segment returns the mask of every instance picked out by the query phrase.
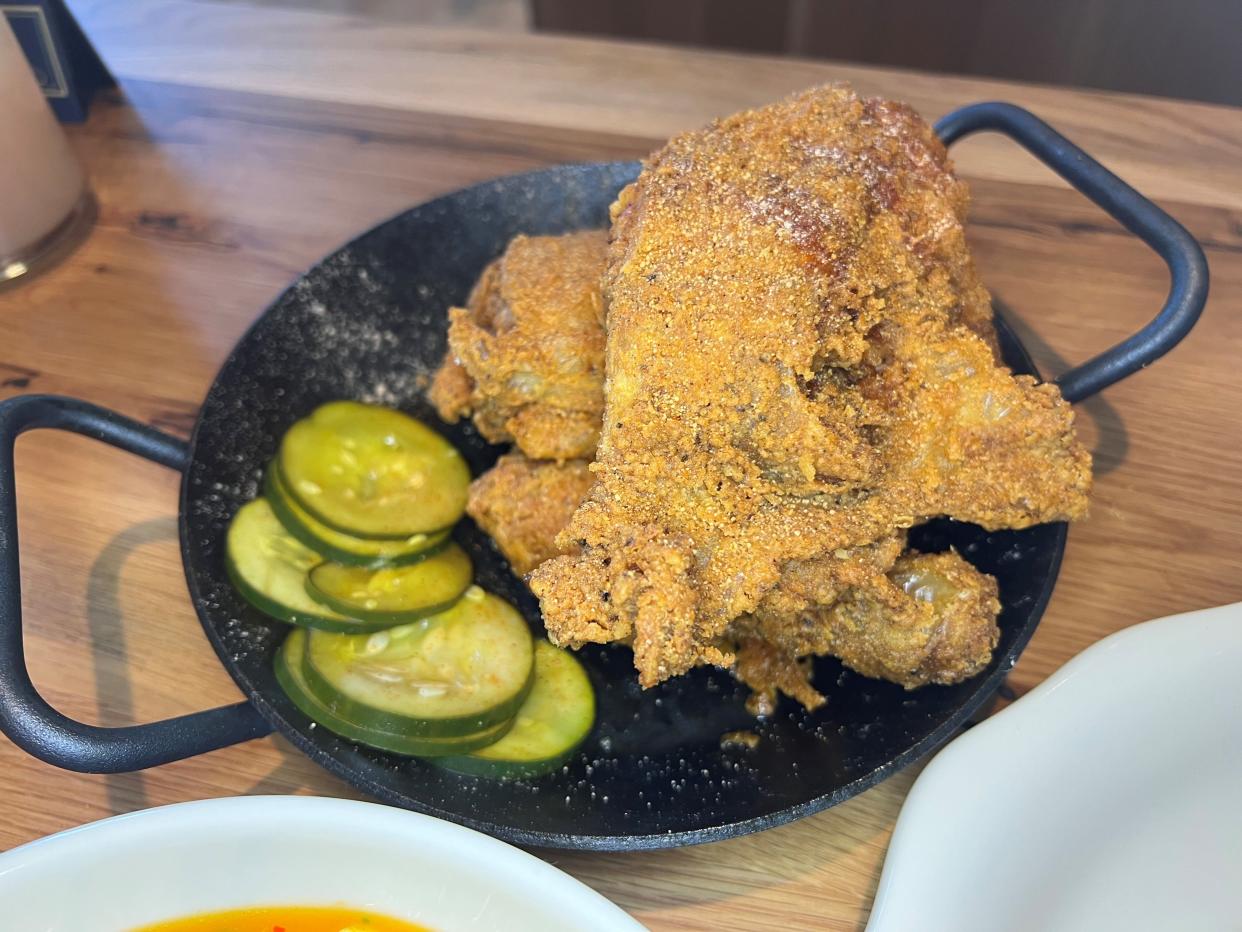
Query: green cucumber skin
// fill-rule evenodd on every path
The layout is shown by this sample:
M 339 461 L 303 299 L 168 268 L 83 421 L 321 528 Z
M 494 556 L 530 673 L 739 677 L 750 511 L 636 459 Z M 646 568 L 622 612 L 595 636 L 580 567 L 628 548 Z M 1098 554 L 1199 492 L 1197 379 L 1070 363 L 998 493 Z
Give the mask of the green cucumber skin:
M 234 587 L 247 603 L 267 615 L 281 622 L 304 628 L 322 630 L 327 632 L 352 634 L 373 633 L 391 626 L 387 624 L 366 620 L 348 621 L 293 611 L 260 593 L 244 580 L 231 559 L 226 557 L 226 572 Z
M 296 490 L 290 489 L 289 494 L 296 500 L 299 505 L 314 517 L 318 521 L 337 532 L 361 539 L 379 542 L 397 542 L 405 540 L 417 533 L 421 533 L 429 535 L 450 529 L 456 525 L 457 521 L 427 531 L 412 531 L 407 533 L 384 535 L 373 533 L 366 533 L 346 526 L 327 517 L 307 502 L 306 498 L 298 494 Z
M 286 496 L 292 495 L 278 475 L 278 464 L 274 461 L 269 465 L 264 482 L 264 491 L 275 514 L 289 534 L 305 546 L 319 553 L 327 560 L 341 564 L 371 569 L 377 569 L 415 564 L 442 551 L 451 543 L 451 536 L 446 535 L 442 540 L 433 542 L 423 549 L 388 557 L 357 554 L 329 543 L 321 539 L 296 516 L 286 503 Z M 427 535 L 433 537 L 443 532 L 443 530 Z M 346 533 L 337 528 L 332 528 L 340 533 Z M 375 540 L 365 538 L 359 540 Z
M 429 719 L 418 719 L 387 712 L 355 700 L 339 692 L 316 669 L 307 650 L 303 656 L 302 670 L 307 690 L 316 701 L 335 715 L 368 728 L 383 732 L 397 732 L 425 738 L 452 738 L 475 733 L 494 726 L 506 720 L 511 721 L 533 687 L 534 679 L 533 659 L 527 678 L 521 689 L 510 698 L 499 704 L 471 715 Z
M 444 612 L 456 605 L 472 582 L 468 583 L 456 597 L 448 601 L 409 612 L 384 612 L 361 610 L 342 600 L 338 600 L 318 589 L 308 573 L 306 584 L 306 592 L 315 601 L 324 606 L 340 613 L 358 617 L 375 626 L 372 630 L 380 630 L 410 623 Z M 362 629 L 351 629 L 361 633 Z
M 464 514 L 465 498 L 464 488 L 469 484 L 470 478 L 469 468 L 454 447 L 442 435 L 439 439 L 456 452 L 465 477 L 461 505 L 454 519 L 434 528 L 416 528 L 394 533 L 370 532 L 349 526 L 326 515 L 295 488 L 292 484 L 286 483 L 286 488 L 294 500 L 317 520 L 326 526 L 341 533 L 358 538 L 379 541 L 403 541 L 417 533 L 431 534 L 452 528 Z M 290 474 L 284 463 L 287 454 L 286 441 L 292 429 L 305 421 L 311 420 L 323 409 L 333 405 L 344 403 L 376 408 L 385 407 L 357 402 L 326 402 L 286 430 L 275 458 L 284 477 Z M 395 409 L 386 409 L 412 420 L 429 431 L 436 433 L 416 419 Z
M 517 710 L 514 723 L 520 722 L 524 715 L 531 715 L 535 722 L 546 721 L 549 714 L 556 717 L 562 725 L 568 725 L 568 732 L 552 745 L 529 750 L 552 752 L 542 757 L 524 757 L 519 750 L 527 739 L 516 730 L 508 742 L 498 743 L 480 753 L 445 757 L 436 761 L 437 766 L 456 773 L 496 779 L 530 779 L 550 773 L 560 768 L 573 758 L 594 727 L 596 712 L 596 701 L 593 688 L 580 662 L 569 652 L 541 641 L 536 644 L 536 681 L 530 699 L 530 707 Z
M 426 739 L 415 736 L 374 731 L 355 726 L 326 709 L 305 690 L 304 686 L 290 670 L 286 645 L 277 651 L 274 669 L 277 681 L 294 706 L 315 723 L 342 738 L 380 750 L 405 756 L 431 758 L 464 754 L 488 746 L 507 734 L 513 723 L 512 717 L 481 733 L 467 734 L 456 738 Z
M 431 529 L 389 534 L 384 534 L 361 531 L 334 520 L 326 516 L 303 496 L 294 489 L 286 485 L 289 494 L 297 503 L 317 520 L 326 526 L 340 533 L 361 539 L 379 542 L 401 542 L 418 533 L 432 535 L 453 528 L 460 520 L 460 516 L 451 522 Z M 280 463 L 279 454 L 276 462 Z
M 305 586 L 307 594 L 316 602 L 340 613 L 378 624 L 382 627 L 392 627 L 417 621 L 444 612 L 457 604 L 473 582 L 473 566 L 464 580 L 464 584 L 454 597 L 443 602 L 425 606 L 407 611 L 390 611 L 365 609 L 333 595 L 320 588 L 315 581 L 315 571 L 321 567 L 316 567 L 307 573 Z M 455 545 L 450 541 L 442 548 L 442 552 Z M 469 566 L 469 557 L 462 551 Z

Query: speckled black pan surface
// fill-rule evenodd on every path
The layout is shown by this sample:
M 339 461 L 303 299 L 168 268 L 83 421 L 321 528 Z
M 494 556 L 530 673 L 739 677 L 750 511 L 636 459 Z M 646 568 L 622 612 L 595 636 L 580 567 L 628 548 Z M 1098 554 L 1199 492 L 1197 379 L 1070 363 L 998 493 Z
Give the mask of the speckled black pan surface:
M 654 848 L 706 842 L 767 828 L 839 803 L 885 778 L 948 739 L 993 694 L 1031 636 L 1050 595 L 1065 542 L 1064 524 L 990 535 L 971 525 L 940 522 L 915 532 L 914 544 L 925 550 L 954 546 L 976 565 L 999 579 L 1003 605 L 1001 643 L 987 672 L 965 684 L 906 692 L 897 686 L 856 676 L 829 659 L 817 663 L 815 682 L 830 700 L 817 714 L 806 714 L 786 700 L 772 719 L 757 726 L 743 708 L 744 693 L 725 672 L 701 670 L 646 692 L 637 688 L 628 650 L 588 649 L 582 655 L 598 690 L 599 722 L 579 757 L 563 771 L 534 781 L 506 783 L 446 774 L 424 763 L 357 747 L 313 725 L 284 698 L 272 674 L 272 656 L 287 629 L 247 606 L 228 584 L 223 565 L 224 529 L 238 507 L 256 495 L 262 468 L 288 426 L 326 400 L 354 398 L 395 405 L 441 428 L 464 453 L 477 475 L 502 452 L 482 441 L 470 426 L 440 424 L 421 396 L 423 379 L 444 352 L 446 306 L 463 301 L 478 272 L 517 233 L 551 233 L 604 225 L 614 194 L 637 173 L 636 162 L 562 167 L 487 183 L 414 208 L 362 236 L 312 269 L 276 301 L 234 349 L 206 399 L 192 442 L 192 462 L 183 486 L 182 539 L 187 578 L 200 618 L 219 656 L 241 688 L 286 737 L 323 766 L 381 800 L 465 824 L 513 842 L 543 846 L 596 849 Z M 457 536 L 473 557 L 479 584 L 515 602 L 538 627 L 537 604 L 480 532 L 466 521 Z M 721 750 L 722 732 L 754 727 L 763 739 L 754 751 Z M 1005 359 L 1019 372 L 1035 371 L 1013 333 L 1000 323 Z

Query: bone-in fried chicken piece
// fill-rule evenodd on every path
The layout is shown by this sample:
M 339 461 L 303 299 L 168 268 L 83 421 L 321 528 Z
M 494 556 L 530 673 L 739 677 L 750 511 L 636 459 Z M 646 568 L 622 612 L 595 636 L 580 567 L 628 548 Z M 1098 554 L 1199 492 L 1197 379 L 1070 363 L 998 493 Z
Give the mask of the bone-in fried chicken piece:
M 900 530 L 865 546 L 828 552 L 814 559 L 788 562 L 782 567 L 778 581 L 764 596 L 755 609 L 756 616 L 782 619 L 796 617 L 811 607 L 834 604 L 846 589 L 865 587 L 892 567 L 905 547 L 906 531 Z
M 811 654 L 836 656 L 847 666 L 864 675 L 888 680 L 912 689 L 929 683 L 946 684 L 958 683 L 980 672 L 988 663 L 1000 635 L 996 622 L 1000 607 L 996 581 L 953 552 L 931 554 L 906 552 L 891 569 L 844 591 L 837 601 L 794 615 L 747 616 L 735 622 L 731 631 L 739 644 L 737 673 L 754 690 L 778 688 L 802 700 L 784 682 L 803 668 L 796 659 Z M 758 667 L 752 657 L 764 656 L 766 667 Z
M 523 576 L 548 559 L 562 552 L 556 547 L 555 539 L 587 494 L 593 481 L 588 464 L 582 460 L 571 460 L 561 463 L 545 460 L 532 460 L 520 454 L 510 454 L 501 457 L 495 466 L 471 484 L 466 511 L 495 542 L 516 573 Z
M 990 661 L 1000 635 L 996 621 L 1001 608 L 996 579 L 983 573 L 953 551 L 933 554 L 906 553 L 887 575 L 894 588 L 848 595 L 826 610 L 831 638 L 825 650 L 859 673 L 889 680 L 911 689 L 930 683 L 953 684 L 979 674 Z
M 754 690 L 749 705 L 758 712 L 773 711 L 778 689 L 813 710 L 826 700 L 811 684 L 808 655 L 833 655 L 860 674 L 891 681 L 911 689 L 931 683 L 944 684 L 960 683 L 984 670 L 1000 637 L 996 621 L 1000 608 L 995 581 L 952 552 L 933 554 L 908 552 L 899 559 L 891 571 L 857 587 L 846 590 L 838 601 L 792 616 L 745 616 L 734 623 L 732 634 L 737 644 L 734 674 Z
M 955 683 L 977 672 L 988 660 L 996 635 L 995 583 L 954 554 L 925 555 L 911 552 L 897 559 L 906 538 L 902 532 L 865 547 L 785 567 L 780 582 L 767 595 L 755 613 L 737 621 L 730 631 L 737 644 L 735 674 L 756 691 L 760 707 L 771 707 L 778 689 L 813 710 L 825 701 L 809 682 L 808 654 L 838 655 L 856 669 L 911 687 L 927 682 Z M 467 511 L 492 538 L 520 576 L 558 554 L 555 538 L 590 489 L 592 479 L 587 464 L 579 459 L 561 464 L 509 454 L 472 484 Z M 932 604 L 937 624 L 929 626 L 925 604 Z
M 962 224 L 968 197 L 932 130 L 909 108 L 835 88 L 817 89 L 673 139 L 614 204 L 613 238 L 607 275 L 607 401 L 593 489 L 561 538 L 578 551 L 546 561 L 530 577 L 552 639 L 567 645 L 632 638 L 640 682 L 649 686 L 700 663 L 729 661 L 720 641 L 733 620 L 756 611 L 790 566 L 865 546 L 932 516 L 946 514 L 996 527 L 1074 518 L 1084 513 L 1090 458 L 1073 436 L 1071 411 L 1054 388 L 1015 378 L 997 364 L 982 324 L 986 297 L 967 252 Z
M 530 457 L 560 460 L 593 456 L 603 407 L 603 307 L 599 281 L 606 257 L 607 231 L 596 230 L 557 236 L 516 236 L 499 259 L 486 268 L 465 307 L 450 310 L 449 348 L 428 394 L 442 417 L 450 422 L 470 413 L 481 434 L 491 442 L 512 441 Z
M 1018 529 L 1053 520 L 1082 517 L 1091 480 L 1091 457 L 1074 435 L 1072 412 L 1054 384 L 1038 384 L 1029 376 L 1013 376 L 992 364 L 992 351 L 965 329 L 949 327 L 934 317 L 882 324 L 875 345 L 889 359 L 869 381 L 894 413 L 893 427 L 885 435 L 885 458 L 891 465 L 885 501 L 901 504 L 901 513 L 922 518 L 943 514 L 992 529 Z

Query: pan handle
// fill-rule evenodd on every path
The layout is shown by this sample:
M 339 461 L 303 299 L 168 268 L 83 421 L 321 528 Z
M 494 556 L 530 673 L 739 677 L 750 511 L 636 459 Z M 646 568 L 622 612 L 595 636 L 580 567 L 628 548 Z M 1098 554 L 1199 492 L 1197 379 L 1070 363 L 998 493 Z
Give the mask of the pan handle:
M 1208 291 L 1209 277 L 1206 259 L 1198 243 L 1182 225 L 1047 124 L 1025 109 L 1003 102 L 983 102 L 952 111 L 936 123 L 935 130 L 947 146 L 972 133 L 988 130 L 999 132 L 1013 139 L 1146 243 L 1168 264 L 1172 285 L 1163 308 L 1146 326 L 1120 343 L 1066 373 L 1056 380 L 1064 397 L 1071 402 L 1083 400 L 1152 363 L 1179 343 L 1195 324 L 1203 309 Z
M 246 702 L 143 725 L 109 728 L 78 723 L 52 708 L 35 689 L 26 666 L 23 647 L 13 444 L 22 432 L 36 428 L 55 428 L 91 437 L 181 472 L 189 459 L 185 442 L 110 411 L 79 400 L 51 395 L 24 395 L 0 402 L 0 728 L 13 742 L 37 758 L 69 770 L 93 773 L 114 773 L 138 770 L 201 754 L 267 734 L 272 728 L 253 706 Z

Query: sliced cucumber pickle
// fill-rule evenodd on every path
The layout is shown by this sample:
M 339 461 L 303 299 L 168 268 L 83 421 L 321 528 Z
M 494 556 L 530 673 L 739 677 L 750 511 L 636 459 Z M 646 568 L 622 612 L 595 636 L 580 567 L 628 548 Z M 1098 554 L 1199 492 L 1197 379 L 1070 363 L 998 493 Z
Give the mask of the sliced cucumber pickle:
M 276 515 L 292 536 L 322 555 L 324 559 L 342 564 L 372 568 L 405 565 L 417 562 L 433 554 L 447 543 L 452 530 L 415 534 L 403 541 L 392 541 L 361 538 L 341 532 L 319 521 L 290 494 L 280 474 L 278 462 L 269 464 L 265 480 L 265 493 Z
M 261 611 L 279 620 L 296 625 L 340 632 L 376 631 L 382 625 L 355 618 L 318 603 L 309 596 L 306 590 L 307 571 L 322 561 L 322 557 L 292 536 L 278 519 L 266 499 L 259 498 L 242 507 L 231 522 L 226 539 L 226 568 L 234 585 L 245 599 Z
M 506 720 L 478 732 L 450 738 L 424 738 L 397 731 L 383 731 L 353 722 L 341 716 L 319 701 L 308 689 L 303 673 L 306 632 L 294 629 L 278 652 L 275 663 L 276 678 L 294 705 L 317 724 L 342 737 L 386 751 L 413 756 L 429 757 L 466 753 L 502 738 L 511 726 L 512 720 Z
M 511 719 L 527 696 L 533 679 L 533 640 L 523 616 L 508 603 L 475 587 L 449 610 L 414 623 L 363 636 L 311 632 L 306 648 L 304 671 L 307 688 L 317 700 L 341 719 L 378 732 L 442 738 L 473 734 Z
M 277 461 L 287 489 L 304 508 L 324 524 L 353 536 L 404 541 L 416 534 L 439 531 L 452 525 L 463 515 L 471 473 L 457 450 L 435 431 L 410 416 L 391 409 L 349 401 L 328 402 L 289 429 L 282 441 Z
M 315 566 L 307 576 L 307 591 L 311 598 L 337 612 L 391 625 L 403 624 L 444 611 L 455 603 L 471 585 L 473 568 L 468 555 L 456 543 L 450 543 L 437 553 L 413 564 L 372 570 L 327 562 Z
M 591 730 L 595 716 L 595 696 L 590 682 L 577 657 L 544 641 L 535 644 L 535 680 L 529 696 L 518 711 L 512 727 L 503 738 L 467 755 L 442 757 L 436 761 L 437 765 L 456 772 L 496 778 L 525 778 L 539 776 L 561 767 L 572 755 Z

